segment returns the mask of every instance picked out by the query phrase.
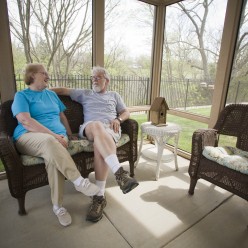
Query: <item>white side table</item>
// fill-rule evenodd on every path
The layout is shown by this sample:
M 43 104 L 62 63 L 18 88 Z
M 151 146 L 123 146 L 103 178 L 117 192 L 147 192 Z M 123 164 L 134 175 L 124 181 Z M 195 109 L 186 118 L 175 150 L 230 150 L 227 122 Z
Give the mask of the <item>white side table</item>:
M 166 144 L 170 138 L 174 137 L 174 153 L 175 167 L 178 171 L 177 152 L 179 136 L 181 129 L 182 128 L 178 125 L 173 123 L 169 123 L 168 122 L 166 126 L 161 126 L 159 127 L 151 124 L 151 122 L 146 122 L 141 124 L 141 142 L 139 148 L 138 156 L 137 161 L 135 165 L 135 167 L 138 165 L 141 154 L 141 152 L 143 144 L 143 140 L 146 134 L 154 138 L 155 142 L 155 146 L 157 147 L 157 161 L 156 176 L 156 180 L 160 179 L 159 178 L 161 160 L 164 148 Z

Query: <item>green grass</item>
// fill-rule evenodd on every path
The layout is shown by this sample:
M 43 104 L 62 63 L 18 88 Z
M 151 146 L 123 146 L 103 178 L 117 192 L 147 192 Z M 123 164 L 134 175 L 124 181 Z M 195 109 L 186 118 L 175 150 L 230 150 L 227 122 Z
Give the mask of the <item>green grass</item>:
M 209 117 L 210 115 L 211 108 L 210 107 L 206 107 L 204 108 L 196 108 L 188 110 L 187 110 L 188 112 L 197 114 L 202 115 Z
M 1 172 L 5 171 L 4 166 L 1 160 L 0 161 L 0 172 Z
M 178 124 L 180 127 L 181 125 L 182 130 L 180 134 L 178 147 L 180 149 L 191 153 L 191 149 L 192 137 L 194 131 L 200 128 L 207 128 L 207 124 L 202 123 L 179 117 L 168 115 L 167 120 L 168 118 L 168 122 L 170 122 Z M 171 141 L 167 142 L 172 145 L 173 145 L 173 142 Z
M 135 115 L 131 115 L 131 117 L 129 118 L 134 119 L 138 122 L 139 126 L 138 135 L 138 140 L 142 139 L 141 138 L 141 134 L 140 125 L 143 123 L 148 121 L 147 118 L 147 114 L 139 114 Z

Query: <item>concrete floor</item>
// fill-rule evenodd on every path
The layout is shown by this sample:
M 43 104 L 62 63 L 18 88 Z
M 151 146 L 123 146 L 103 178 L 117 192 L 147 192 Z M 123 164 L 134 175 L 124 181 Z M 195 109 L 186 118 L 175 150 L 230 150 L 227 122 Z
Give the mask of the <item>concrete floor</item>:
M 45 248 L 78 248 L 96 248 L 100 247 L 115 248 L 129 247 L 138 248 L 155 248 L 159 247 L 170 248 L 183 248 L 187 247 L 198 248 L 248 248 L 248 206 L 246 201 L 203 180 L 199 180 L 194 196 L 189 196 L 187 192 L 189 184 L 189 177 L 187 172 L 189 161 L 180 157 L 178 159 L 179 171 L 175 171 L 174 162 L 165 163 L 161 165 L 160 177 L 158 181 L 154 181 L 156 163 L 143 157 L 135 170 L 135 174 L 140 184 L 137 188 L 124 196 L 115 182 L 113 175 L 109 175 L 106 192 L 107 203 L 102 220 L 94 224 L 84 220 L 90 203 L 90 198 L 76 192 L 72 184 L 67 181 L 65 187 L 64 205 L 72 215 L 72 225 L 68 227 L 61 227 L 52 211 L 50 200 L 50 190 L 48 186 L 33 190 L 27 193 L 26 200 L 26 209 L 28 213 L 26 216 L 19 216 L 17 212 L 17 201 L 11 197 L 8 189 L 7 180 L 0 180 L 0 248 L 8 248 Z M 94 172 L 89 177 L 94 182 Z M 124 168 L 128 169 L 128 165 L 124 164 Z

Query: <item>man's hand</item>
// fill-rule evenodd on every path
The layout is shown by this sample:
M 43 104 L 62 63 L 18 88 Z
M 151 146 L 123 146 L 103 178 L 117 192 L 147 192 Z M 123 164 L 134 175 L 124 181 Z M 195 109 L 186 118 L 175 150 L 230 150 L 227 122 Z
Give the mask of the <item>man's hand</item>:
M 75 135 L 68 135 L 68 139 L 71 140 L 78 140 L 78 137 Z
M 119 132 L 120 124 L 121 124 L 119 120 L 117 119 L 113 119 L 110 124 L 111 129 L 113 129 L 115 133 Z

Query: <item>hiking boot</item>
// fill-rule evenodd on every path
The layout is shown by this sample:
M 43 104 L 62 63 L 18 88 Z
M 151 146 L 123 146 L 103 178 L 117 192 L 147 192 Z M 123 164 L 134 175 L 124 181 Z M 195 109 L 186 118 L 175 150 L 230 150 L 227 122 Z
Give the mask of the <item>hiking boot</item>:
M 126 171 L 125 171 L 121 166 L 115 174 L 117 183 L 120 187 L 120 188 L 124 194 L 125 194 L 129 192 L 139 185 L 135 178 L 130 177 L 128 172 Z
M 53 211 L 58 218 L 59 221 L 61 225 L 66 226 L 70 225 L 72 221 L 71 218 L 70 214 L 69 214 L 65 208 L 62 207 L 56 210 L 53 209 Z
M 90 182 L 88 178 L 81 180 L 79 187 L 75 185 L 76 190 L 86 195 L 87 196 L 91 196 L 95 195 L 100 191 L 99 187 L 94 184 Z
M 105 196 L 100 196 L 94 195 L 93 198 L 92 203 L 90 207 L 87 215 L 86 218 L 87 221 L 96 222 L 98 222 L 101 218 L 102 220 L 103 214 L 103 209 L 106 207 L 107 203 L 105 198 L 103 197 Z

